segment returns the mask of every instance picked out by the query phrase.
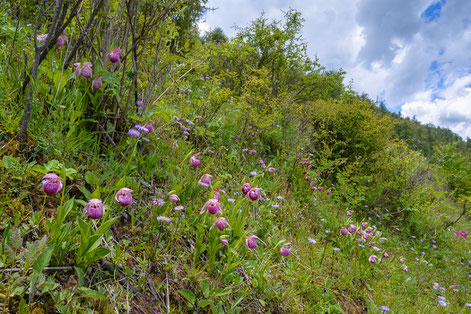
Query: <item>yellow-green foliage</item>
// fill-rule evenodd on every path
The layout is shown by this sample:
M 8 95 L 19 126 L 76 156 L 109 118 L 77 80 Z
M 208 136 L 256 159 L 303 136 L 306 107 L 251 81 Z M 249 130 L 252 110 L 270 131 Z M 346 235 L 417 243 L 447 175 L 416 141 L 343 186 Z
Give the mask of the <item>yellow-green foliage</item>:
M 375 153 L 382 149 L 391 138 L 392 123 L 389 118 L 381 115 L 372 110 L 370 103 L 356 99 L 350 101 L 317 101 L 305 106 L 306 110 L 305 114 L 301 117 L 301 124 L 300 128 L 305 128 L 306 135 L 309 136 L 311 149 L 315 151 L 318 156 L 325 156 L 333 159 L 338 158 L 346 158 L 350 161 L 356 161 L 361 165 L 370 163 Z

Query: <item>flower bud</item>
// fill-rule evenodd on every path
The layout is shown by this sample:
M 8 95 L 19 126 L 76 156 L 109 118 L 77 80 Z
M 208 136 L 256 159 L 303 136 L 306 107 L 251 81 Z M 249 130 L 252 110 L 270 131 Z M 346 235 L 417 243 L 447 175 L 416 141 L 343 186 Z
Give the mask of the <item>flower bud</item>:
M 226 238 L 222 238 L 221 241 L 221 242 L 224 246 L 228 246 L 229 244 L 227 239 Z
M 174 203 L 176 203 L 180 201 L 180 197 L 179 199 L 178 195 L 174 194 L 172 194 L 169 196 L 169 200 Z
M 63 187 L 63 183 L 60 178 L 56 174 L 50 173 L 51 174 L 46 174 L 42 179 L 42 188 L 46 194 L 55 194 L 59 193 L 62 189 Z
M 389 254 L 386 252 L 384 252 L 383 257 L 385 258 L 389 258 Z
M 127 188 L 122 188 L 116 193 L 115 198 L 115 199 L 120 205 L 125 207 L 131 204 L 132 202 L 132 197 L 131 193 L 133 192 L 131 189 Z

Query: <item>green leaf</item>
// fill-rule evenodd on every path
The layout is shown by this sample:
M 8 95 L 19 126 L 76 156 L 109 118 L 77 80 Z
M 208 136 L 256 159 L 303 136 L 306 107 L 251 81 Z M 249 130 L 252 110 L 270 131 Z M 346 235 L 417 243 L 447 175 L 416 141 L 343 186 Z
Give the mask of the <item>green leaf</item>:
M 234 308 L 243 300 L 243 296 L 242 296 L 237 299 L 236 300 L 233 305 L 232 308 Z
M 205 298 L 208 298 L 209 297 L 209 293 L 210 287 L 206 280 L 205 280 L 201 282 L 202 291 Z
M 227 288 L 225 289 L 221 292 L 218 293 L 214 296 L 218 297 L 226 295 L 231 293 L 232 291 L 232 289 L 231 288 Z
M 77 289 L 83 293 L 81 296 L 83 297 L 95 299 L 106 300 L 107 298 L 104 294 L 98 291 L 94 290 L 85 287 L 81 287 Z
M 194 304 L 196 299 L 196 298 L 192 291 L 191 291 L 187 289 L 181 289 L 177 291 L 186 299 L 186 300 L 192 304 Z
M 69 200 L 64 204 L 64 205 L 60 207 L 57 213 L 56 222 L 56 230 L 60 230 L 60 228 L 65 220 L 66 217 L 68 216 L 72 209 L 74 204 L 75 199 L 73 198 Z
M 15 260 L 15 254 L 13 250 L 6 244 L 4 246 L 4 252 L 8 259 L 13 260 Z
M 22 247 L 22 245 L 23 241 L 20 233 L 18 229 L 16 229 L 12 234 L 9 241 L 10 244 L 13 249 L 13 250 L 17 250 Z
M 330 289 L 331 286 L 332 288 L 333 284 L 334 284 L 339 280 L 335 279 L 328 279 L 327 281 L 326 279 L 325 287 L 326 289 Z
M 198 306 L 202 308 L 203 308 L 211 304 L 211 301 L 206 299 L 202 299 L 204 300 L 199 300 L 198 302 Z
M 260 304 L 264 307 L 266 306 L 266 303 L 263 299 L 259 299 Z
M 88 265 L 94 262 L 103 258 L 109 254 L 111 252 L 110 249 L 101 247 L 95 250 L 94 253 L 92 257 L 86 258 L 86 264 Z
M 74 267 L 77 274 L 77 275 L 79 286 L 83 286 L 84 284 L 84 273 L 83 269 L 76 267 Z
M 33 266 L 33 271 L 36 273 L 40 273 L 44 267 L 46 267 L 49 263 L 54 249 L 54 245 L 52 245 L 47 248 L 41 252 L 41 253 L 35 262 Z
M 117 219 L 119 217 L 115 217 L 115 218 L 110 219 L 104 222 L 102 222 L 100 226 L 95 233 L 96 234 L 104 234 L 111 226 Z
M 77 185 L 77 188 L 84 194 L 85 198 L 90 199 L 91 199 L 91 192 L 87 190 L 84 186 Z
M 91 194 L 90 198 L 93 198 L 100 199 L 100 187 L 98 186 L 95 191 Z

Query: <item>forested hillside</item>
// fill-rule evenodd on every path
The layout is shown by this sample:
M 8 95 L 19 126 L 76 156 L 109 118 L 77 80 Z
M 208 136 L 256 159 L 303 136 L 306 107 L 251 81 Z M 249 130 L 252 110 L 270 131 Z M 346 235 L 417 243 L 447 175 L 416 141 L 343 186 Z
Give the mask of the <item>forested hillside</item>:
M 449 130 L 393 114 L 364 94 L 353 91 L 342 69 L 326 69 L 319 60 L 309 56 L 302 36 L 303 14 L 291 8 L 279 22 L 262 15 L 247 25 L 241 25 L 235 38 L 228 38 L 219 27 L 202 36 L 196 24 L 205 11 L 205 0 L 71 0 L 7 1 L 0 4 L 0 309 L 5 313 L 260 313 L 471 313 L 471 258 L 470 254 L 471 148 L 469 139 L 464 140 Z

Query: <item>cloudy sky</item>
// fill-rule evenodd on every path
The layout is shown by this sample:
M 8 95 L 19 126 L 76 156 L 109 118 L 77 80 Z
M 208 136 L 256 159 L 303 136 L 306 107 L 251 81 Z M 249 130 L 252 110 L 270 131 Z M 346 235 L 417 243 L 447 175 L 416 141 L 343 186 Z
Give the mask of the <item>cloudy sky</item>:
M 343 68 L 347 73 L 346 83 L 353 79 L 353 89 L 360 92 L 365 92 L 373 99 L 384 100 L 390 110 L 411 117 L 415 116 L 419 121 L 449 128 L 463 137 L 471 137 L 471 0 L 331 0 L 327 1 L 315 0 L 209 0 L 206 6 L 218 9 L 208 12 L 199 26 L 202 32 L 220 26 L 230 38 L 235 35 L 234 25 L 246 26 L 264 11 L 268 18 L 282 19 L 284 11 L 292 8 L 301 12 L 305 20 L 303 34 L 311 56 L 317 55 L 321 64 L 329 69 Z

